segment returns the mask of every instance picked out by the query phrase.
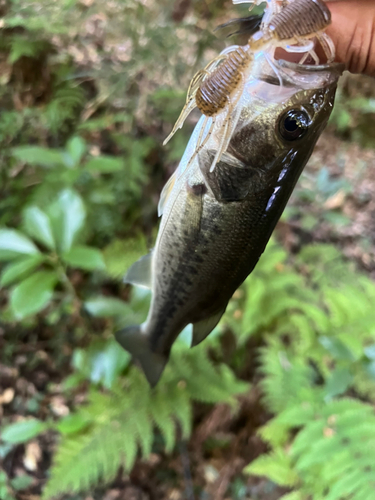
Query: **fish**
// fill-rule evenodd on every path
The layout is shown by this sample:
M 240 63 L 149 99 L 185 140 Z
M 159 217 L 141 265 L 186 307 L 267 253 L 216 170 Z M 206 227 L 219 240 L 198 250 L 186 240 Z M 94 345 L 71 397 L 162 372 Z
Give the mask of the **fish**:
M 268 65 L 266 57 L 260 53 L 257 58 L 253 73 L 245 88 L 240 117 L 228 147 L 214 171 L 210 173 L 210 166 L 217 150 L 219 139 L 212 136 L 205 147 L 189 165 L 189 160 L 204 126 L 203 115 L 194 130 L 178 167 L 162 191 L 159 204 L 160 225 L 154 249 L 130 267 L 124 282 L 152 289 L 152 297 L 147 319 L 140 325 L 128 326 L 115 334 L 117 340 L 140 364 L 151 388 L 157 384 L 168 361 L 172 345 L 182 330 L 189 324 L 193 324 L 192 347 L 202 342 L 219 322 L 233 294 L 255 267 L 314 148 L 316 142 L 325 127 L 332 110 L 338 80 L 344 66 L 336 63 L 317 66 L 303 66 L 284 61 L 275 61 L 283 79 L 282 86 Z

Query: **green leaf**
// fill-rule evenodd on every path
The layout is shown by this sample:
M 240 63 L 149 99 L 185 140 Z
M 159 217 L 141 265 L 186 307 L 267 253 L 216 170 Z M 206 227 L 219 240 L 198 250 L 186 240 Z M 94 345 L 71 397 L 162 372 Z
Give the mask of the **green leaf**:
M 372 362 L 364 364 L 364 368 L 369 376 L 373 380 L 375 380 L 375 361 L 372 361 Z
M 16 62 L 23 56 L 31 58 L 37 57 L 42 51 L 46 49 L 46 43 L 41 39 L 37 39 L 33 40 L 30 36 L 26 36 L 21 34 L 14 34 L 10 40 L 10 52 L 8 58 L 8 62 L 13 65 Z
M 23 281 L 13 289 L 10 299 L 11 308 L 17 318 L 21 319 L 27 316 L 37 313 L 47 306 L 53 296 L 53 289 L 58 279 L 56 273 L 49 271 L 39 271 Z
M 58 421 L 55 427 L 62 434 L 66 435 L 73 434 L 82 430 L 86 427 L 90 421 L 87 416 L 79 413 L 77 414 L 69 415 L 65 417 Z
M 326 382 L 325 389 L 326 397 L 331 398 L 338 395 L 343 394 L 349 387 L 353 381 L 353 376 L 348 368 L 336 368 L 332 373 L 330 377 Z
M 146 241 L 144 235 L 140 235 L 136 238 L 129 238 L 125 240 L 114 240 L 104 249 L 103 253 L 108 274 L 114 278 L 119 278 L 124 276 L 132 264 L 140 258 L 140 257 L 148 252 Z
M 45 167 L 54 167 L 63 164 L 63 158 L 61 152 L 57 150 L 45 148 L 37 146 L 19 146 L 12 149 L 12 153 L 14 157 L 29 164 L 34 165 L 39 165 Z
M 105 269 L 105 265 L 104 260 L 102 254 L 98 249 L 86 246 L 75 246 L 68 252 L 63 255 L 63 260 L 69 265 L 80 269 L 89 270 Z
M 375 360 L 375 344 L 373 344 L 364 348 L 364 353 L 368 359 Z
M 75 191 L 68 189 L 64 189 L 59 195 L 55 203 L 50 207 L 48 212 L 52 223 L 55 239 L 61 252 L 66 252 L 70 251 L 74 241 L 81 230 L 85 220 L 86 214 L 84 204 L 80 196 Z
M 28 233 L 28 234 L 34 238 L 40 243 L 44 244 L 47 248 L 51 249 L 55 249 L 55 243 L 52 229 L 51 225 L 50 220 L 47 214 L 39 208 L 35 206 L 26 209 L 24 213 L 24 219 L 25 229 Z
M 26 489 L 34 482 L 34 478 L 33 477 L 26 474 L 22 474 L 24 475 L 17 476 L 10 481 L 11 485 L 13 489 L 17 491 Z
M 107 156 L 100 156 L 90 159 L 85 165 L 85 169 L 93 173 L 109 173 L 121 171 L 124 167 L 124 160 L 120 158 L 113 157 Z
M 7 443 L 9 444 L 0 444 L 0 459 L 4 459 L 8 453 L 12 450 L 13 447 L 12 444 Z M 0 443 L 1 441 L 1 432 L 0 434 Z M 1 478 L 1 469 L 0 471 L 0 476 Z M 0 483 L 1 483 L 1 479 L 0 478 Z M 1 499 L 1 495 L 0 497 Z
M 47 424 L 37 419 L 29 419 L 23 421 L 14 423 L 4 427 L 1 433 L 1 438 L 4 442 L 8 443 L 15 444 L 23 443 L 33 438 L 48 428 Z
M 340 340 L 336 338 L 332 338 L 324 336 L 319 337 L 319 341 L 324 348 L 331 354 L 333 358 L 340 360 L 350 361 L 354 361 L 355 357 L 346 345 Z
M 30 240 L 20 232 L 15 230 L 5 229 L 0 229 L 0 261 L 12 260 L 23 255 L 35 255 L 40 253 L 39 251 L 32 241 Z
M 131 360 L 131 355 L 126 351 L 115 341 L 112 341 L 107 343 L 106 347 L 100 351 L 92 354 L 90 361 L 91 366 L 90 371 L 90 378 L 92 382 L 97 383 L 101 382 L 109 390 L 119 375 L 129 364 Z
M 75 370 L 79 371 L 86 378 L 95 383 L 101 383 L 107 388 L 111 388 L 113 382 L 117 379 L 119 374 L 127 367 L 130 362 L 131 358 L 130 354 L 123 349 L 114 339 L 104 342 L 93 342 L 85 349 L 74 349 L 72 364 Z
M 68 155 L 65 155 L 65 163 L 69 167 L 73 167 L 79 165 L 80 162 L 86 150 L 86 144 L 84 140 L 77 136 L 72 138 L 68 142 L 66 147 Z M 66 157 L 69 156 L 69 159 Z
M 92 316 L 99 317 L 114 317 L 131 315 L 133 312 L 131 307 L 127 304 L 119 299 L 110 297 L 99 296 L 86 301 L 84 305 L 86 309 Z
M 27 275 L 41 264 L 44 260 L 44 255 L 37 255 L 24 258 L 13 263 L 7 266 L 3 271 L 1 275 L 0 282 L 0 286 L 7 286 L 16 281 L 26 278 Z

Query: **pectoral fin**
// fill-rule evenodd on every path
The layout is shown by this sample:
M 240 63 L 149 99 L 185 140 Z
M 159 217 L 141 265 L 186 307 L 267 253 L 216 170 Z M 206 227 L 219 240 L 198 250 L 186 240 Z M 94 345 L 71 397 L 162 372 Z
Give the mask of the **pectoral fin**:
M 218 202 L 230 202 L 243 200 L 253 190 L 257 183 L 257 179 L 260 173 L 255 169 L 245 164 L 231 154 L 226 152 L 222 155 L 221 159 L 217 164 L 214 171 L 210 173 L 210 168 L 215 155 L 215 151 L 208 150 L 201 153 L 199 157 L 199 163 L 200 169 L 205 181 L 212 191 Z
M 152 262 L 152 252 L 142 257 L 131 266 L 126 275 L 123 282 L 127 283 L 145 288 L 151 288 Z
M 205 319 L 199 322 L 193 324 L 193 328 L 192 341 L 191 347 L 196 346 L 206 338 L 216 326 L 219 322 L 221 318 L 224 313 L 226 308 L 220 311 L 212 316 Z

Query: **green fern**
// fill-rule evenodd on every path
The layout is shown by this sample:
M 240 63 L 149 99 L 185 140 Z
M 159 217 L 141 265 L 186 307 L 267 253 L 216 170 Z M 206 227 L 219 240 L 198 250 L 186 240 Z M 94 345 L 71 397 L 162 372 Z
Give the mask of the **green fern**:
M 247 467 L 246 472 L 257 475 L 263 475 L 283 486 L 293 486 L 298 488 L 298 498 L 318 500 L 366 500 L 372 497 L 375 485 L 375 415 L 371 406 L 353 399 L 343 399 L 326 404 L 311 405 L 304 403 L 281 412 L 277 417 L 269 422 L 259 433 L 267 440 L 267 436 L 272 436 L 271 440 L 275 448 L 270 455 L 259 457 Z M 283 441 L 275 442 L 274 436 L 281 433 L 286 438 L 292 430 L 303 427 L 289 445 L 280 447 Z
M 32 58 L 36 58 L 41 52 L 45 51 L 50 48 L 48 43 L 41 40 L 31 40 L 30 37 L 23 35 L 13 35 L 10 42 L 10 53 L 8 59 L 10 63 L 14 63 L 24 56 Z
M 299 478 L 292 466 L 291 459 L 287 453 L 281 448 L 277 448 L 271 453 L 262 455 L 248 466 L 245 470 L 246 473 L 261 476 L 265 475 L 274 482 L 282 486 L 288 487 L 292 487 L 298 484 Z
M 56 454 L 51 476 L 44 492 L 43 498 L 48 499 L 65 492 L 87 489 L 96 484 L 100 480 L 109 481 L 114 477 L 119 467 L 123 466 L 130 471 L 138 455 L 147 458 L 151 452 L 154 439 L 154 429 L 158 429 L 164 440 L 166 451 L 172 451 L 176 441 L 176 424 L 181 430 L 182 438 L 187 438 L 191 431 L 192 400 L 199 400 L 208 403 L 225 402 L 232 405 L 236 403 L 235 395 L 248 390 L 248 385 L 238 380 L 227 366 L 223 365 L 215 368 L 210 360 L 204 347 L 200 346 L 190 350 L 180 342 L 174 348 L 171 362 L 165 371 L 161 381 L 154 390 L 150 389 L 144 376 L 137 368 L 133 368 L 122 385 L 118 384 L 111 393 L 101 393 L 95 390 L 90 394 L 88 405 L 81 408 L 74 417 L 84 423 L 83 430 L 64 436 Z
M 224 323 L 230 326 L 235 333 L 239 345 L 245 344 L 249 337 L 261 331 L 267 331 L 274 328 L 275 322 L 280 321 L 284 314 L 289 314 L 290 310 L 299 306 L 299 291 L 303 286 L 303 280 L 286 262 L 287 253 L 271 241 L 255 269 L 245 282 L 239 291 L 235 293 L 234 298 L 230 303 L 224 318 Z M 237 312 L 241 313 L 238 320 Z
M 311 367 L 306 364 L 304 359 L 291 354 L 285 348 L 280 340 L 277 338 L 270 338 L 267 347 L 260 350 L 261 373 L 264 374 L 260 384 L 264 394 L 264 399 L 267 406 L 272 411 L 277 413 L 287 408 L 300 401 L 311 402 L 316 399 L 316 392 L 311 391 L 311 386 L 315 384 L 316 375 L 315 371 Z
M 84 92 L 80 86 L 74 86 L 69 83 L 64 82 L 56 87 L 51 99 L 44 112 L 45 127 L 53 133 L 57 133 L 62 127 L 64 127 L 67 121 L 77 117 L 85 102 Z
M 266 345 L 260 349 L 261 385 L 265 404 L 276 416 L 258 431 L 270 447 L 271 451 L 252 462 L 246 469 L 249 474 L 263 475 L 283 486 L 292 487 L 294 491 L 284 496 L 282 500 L 366 500 L 373 497 L 375 485 L 375 414 L 371 405 L 345 396 L 350 389 L 373 401 L 375 394 L 375 384 L 372 365 L 375 354 L 375 312 L 374 308 L 375 286 L 373 282 L 355 272 L 331 246 L 307 247 L 299 256 L 296 263 L 300 270 L 301 289 L 290 287 L 278 314 L 269 313 L 264 304 L 270 304 L 273 298 L 269 290 L 275 294 L 280 278 L 276 271 L 286 274 L 283 279 L 288 282 L 287 273 L 294 273 L 285 264 L 285 259 L 264 274 L 267 280 L 259 290 L 256 301 L 260 309 L 252 317 L 264 317 L 256 322 L 257 330 L 266 333 Z M 241 303 L 250 302 L 251 287 L 246 286 Z

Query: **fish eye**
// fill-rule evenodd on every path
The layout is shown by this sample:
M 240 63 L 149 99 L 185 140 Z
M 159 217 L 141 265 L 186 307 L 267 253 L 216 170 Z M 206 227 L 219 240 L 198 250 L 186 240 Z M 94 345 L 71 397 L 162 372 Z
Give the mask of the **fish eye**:
M 279 132 L 282 138 L 288 141 L 293 141 L 302 138 L 306 133 L 308 129 L 311 122 L 310 118 L 306 112 L 300 109 L 291 109 L 282 115 L 279 121 Z

